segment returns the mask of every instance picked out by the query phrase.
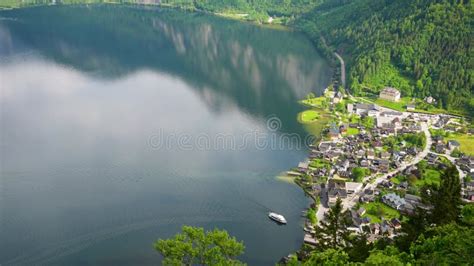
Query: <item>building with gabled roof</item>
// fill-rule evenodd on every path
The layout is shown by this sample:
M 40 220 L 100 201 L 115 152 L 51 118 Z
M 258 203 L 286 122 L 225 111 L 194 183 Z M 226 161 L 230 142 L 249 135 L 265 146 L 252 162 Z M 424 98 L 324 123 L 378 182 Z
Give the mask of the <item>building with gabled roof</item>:
M 380 92 L 379 97 L 381 99 L 397 102 L 400 100 L 401 95 L 400 91 L 394 88 L 390 87 L 386 87 Z

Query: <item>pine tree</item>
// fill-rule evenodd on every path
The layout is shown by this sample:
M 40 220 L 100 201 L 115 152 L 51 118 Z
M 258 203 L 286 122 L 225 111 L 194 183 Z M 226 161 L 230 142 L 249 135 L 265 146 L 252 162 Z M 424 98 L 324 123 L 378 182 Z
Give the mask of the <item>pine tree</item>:
M 461 198 L 461 187 L 460 183 L 459 174 L 455 166 L 450 166 L 444 173 L 442 176 L 442 180 L 439 189 L 435 190 L 433 193 L 431 202 L 433 202 L 434 207 L 433 211 L 431 215 L 431 221 L 436 224 L 439 225 L 447 224 L 457 220 L 460 216 L 460 207 L 462 203 Z
M 323 249 L 333 248 L 334 249 L 346 247 L 349 240 L 350 233 L 347 228 L 350 224 L 347 218 L 346 214 L 343 209 L 342 201 L 338 198 L 335 206 L 331 207 L 329 211 L 325 215 L 324 221 L 321 221 L 316 231 L 315 236 L 318 241 L 319 247 Z

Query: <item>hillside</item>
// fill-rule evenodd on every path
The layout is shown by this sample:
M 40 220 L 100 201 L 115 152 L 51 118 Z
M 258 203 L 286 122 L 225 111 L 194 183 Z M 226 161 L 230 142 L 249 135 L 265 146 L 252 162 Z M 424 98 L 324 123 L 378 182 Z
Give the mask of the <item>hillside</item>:
M 163 0 L 162 3 L 176 4 L 216 13 L 239 13 L 246 14 L 246 19 L 262 22 L 267 22 L 268 16 L 279 17 L 281 22 L 298 28 L 307 34 L 327 57 L 333 59 L 333 52 L 337 51 L 345 58 L 348 69 L 348 86 L 355 95 L 370 95 L 376 93 L 385 86 L 394 86 L 401 90 L 404 97 L 413 97 L 422 98 L 432 95 L 437 101 L 437 106 L 448 110 L 474 114 L 474 74 L 472 58 L 473 50 L 472 46 L 474 17 L 472 2 L 468 0 L 400 0 L 396 1 L 388 0 L 265 0 L 261 1 L 243 0 Z
M 224 13 L 238 18 L 265 23 L 270 16 L 276 17 L 278 22 L 290 25 L 304 31 L 328 58 L 334 60 L 333 52 L 338 51 L 345 59 L 348 70 L 348 87 L 355 95 L 371 95 L 377 93 L 383 86 L 392 86 L 401 89 L 403 97 L 413 97 L 422 98 L 432 95 L 437 101 L 437 106 L 452 111 L 456 111 L 474 115 L 474 74 L 472 56 L 474 9 L 470 0 L 283 0 L 118 0 L 57 0 L 58 3 L 94 3 L 113 2 L 147 4 L 161 4 L 216 13 Z M 8 3 L 26 4 L 51 2 L 48 0 L 7 0 Z
M 458 111 L 474 114 L 474 72 L 472 66 L 472 49 L 474 15 L 472 3 L 467 0 L 450 1 L 444 0 L 401 0 L 397 1 L 385 0 L 273 0 L 258 1 L 242 0 L 237 1 L 225 0 L 202 0 L 191 3 L 195 8 L 216 13 L 222 12 L 247 13 L 247 19 L 265 22 L 268 16 L 284 17 L 280 21 L 298 28 L 307 34 L 327 57 L 332 58 L 333 51 L 338 51 L 346 60 L 348 71 L 348 86 L 355 95 L 370 95 L 376 93 L 385 86 L 393 86 L 400 89 L 404 97 L 412 97 L 423 98 L 432 95 L 437 101 L 437 106 L 452 111 Z M 186 1 L 167 0 L 162 2 L 173 3 Z
M 421 98 L 431 95 L 438 100 L 438 105 L 449 110 L 469 110 L 474 113 L 474 74 L 472 66 L 473 14 L 472 2 L 466 1 L 401 0 L 397 1 L 383 0 L 329 0 L 297 21 L 296 25 L 308 34 L 324 50 L 331 51 L 338 50 L 348 62 L 350 88 L 356 94 L 362 95 L 376 92 L 384 86 L 389 85 L 400 88 L 404 96 L 413 96 Z

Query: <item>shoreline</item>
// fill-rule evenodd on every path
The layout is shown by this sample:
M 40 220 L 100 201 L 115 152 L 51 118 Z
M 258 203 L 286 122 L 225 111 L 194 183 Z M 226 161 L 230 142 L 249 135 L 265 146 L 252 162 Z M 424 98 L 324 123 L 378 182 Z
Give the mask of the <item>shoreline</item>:
M 367 190 L 375 191 L 382 182 L 390 182 L 390 178 L 400 173 L 426 159 L 433 147 L 432 135 L 429 130 L 432 125 L 445 118 L 451 119 L 457 117 L 447 114 L 426 114 L 422 112 L 404 110 L 403 112 L 371 102 L 377 112 L 374 117 L 382 120 L 384 112 L 400 116 L 399 125 L 393 124 L 393 135 L 416 134 L 423 135 L 426 141 L 422 147 L 417 147 L 418 151 L 413 156 L 402 159 L 396 167 L 389 167 L 384 170 L 379 166 L 377 170 L 364 174 L 360 180 L 353 177 L 354 172 L 339 176 L 339 171 L 345 172 L 345 170 L 326 171 L 330 169 L 334 170 L 334 161 L 327 159 L 322 144 L 347 145 L 347 140 L 353 144 L 353 134 L 360 135 L 359 130 L 351 132 L 351 128 L 356 128 L 375 130 L 379 132 L 390 129 L 386 124 L 378 124 L 367 125 L 362 121 L 363 115 L 352 109 L 353 105 L 360 102 L 362 98 L 353 96 L 345 90 L 331 87 L 334 83 L 324 90 L 323 96 L 308 95 L 306 99 L 299 102 L 307 107 L 303 112 L 319 109 L 324 112 L 329 112 L 332 116 L 331 126 L 327 122 L 321 131 L 327 133 L 326 137 L 322 136 L 312 144 L 308 157 L 298 165 L 298 175 L 295 175 L 295 182 L 313 202 L 303 211 L 308 213 L 310 209 L 314 216 L 305 215 L 303 226 L 304 238 L 302 246 L 296 251 L 280 259 L 284 262 L 301 255 L 301 252 L 305 252 L 305 246 L 317 246 L 317 240 L 314 235 L 317 226 L 331 206 L 330 192 L 331 188 L 330 180 L 341 181 L 347 186 L 346 182 L 360 186 L 357 190 L 353 189 L 350 196 L 344 196 L 344 209 L 350 210 L 356 205 Z M 303 121 L 299 115 L 298 120 L 302 125 L 316 123 L 321 116 Z M 407 125 L 402 123 L 406 117 L 408 123 L 413 122 L 417 128 L 413 127 L 413 131 L 406 131 Z M 384 133 L 388 139 L 392 133 Z M 365 167 L 358 163 L 355 168 Z M 343 103 L 342 111 L 337 105 Z M 462 179 L 462 173 L 456 165 Z M 370 118 L 370 113 L 364 116 Z M 368 104 L 361 104 L 359 108 Z M 323 153 L 323 157 L 317 156 Z M 374 149 L 368 146 L 369 150 Z M 324 205 L 321 201 L 327 202 Z
M 202 13 L 206 15 L 210 15 L 220 17 L 227 19 L 234 20 L 241 22 L 246 22 L 261 27 L 268 27 L 272 28 L 270 24 L 265 24 L 253 23 L 250 21 L 239 18 L 227 17 L 225 13 L 217 13 L 209 12 L 197 9 L 192 10 L 170 5 L 166 4 L 129 4 L 109 3 L 93 4 L 94 5 L 116 5 L 133 7 L 138 6 L 138 7 L 153 8 L 155 7 L 160 8 L 168 8 L 186 12 L 193 12 Z M 306 190 L 302 183 L 298 182 L 298 177 L 292 177 L 289 175 L 279 174 L 276 178 L 281 181 L 297 185 L 304 191 L 306 196 L 308 196 L 313 199 L 313 203 L 307 208 L 304 210 L 306 211 L 312 208 L 318 211 L 318 209 L 310 206 L 318 206 L 317 197 L 316 198 L 310 193 Z M 308 121 L 304 123 L 299 114 L 298 121 L 305 126 L 307 126 L 303 124 L 313 125 L 321 119 L 321 115 Z M 342 77 L 343 72 L 345 76 L 345 70 L 341 71 L 341 78 L 340 80 L 344 88 L 345 82 L 345 78 Z M 31 5 L 33 6 L 21 7 L 18 8 L 30 8 L 46 6 L 53 6 L 51 5 Z M 299 102 L 309 108 L 303 112 L 310 110 L 314 110 L 314 106 L 304 104 Z M 334 54 L 341 60 L 340 62 L 343 69 L 344 67 L 344 63 L 341 57 L 336 53 Z M 322 137 L 312 144 L 317 145 L 323 141 Z M 330 128 L 327 123 L 322 128 L 322 132 Z M 328 108 L 321 108 L 322 111 L 329 113 L 331 117 L 332 117 Z M 310 218 L 304 218 L 305 224 L 310 222 Z M 12 10 L 17 8 L 4 9 L 0 9 L 1 10 Z M 352 97 L 347 91 L 345 92 L 351 97 Z M 87 4 L 81 4 L 78 6 L 85 5 L 89 5 Z M 306 235 L 303 241 L 306 242 Z M 338 119 L 338 123 L 342 121 Z M 306 225 L 304 229 L 306 233 Z M 333 70 L 336 71 L 337 67 Z M 68 4 L 63 6 L 69 6 Z M 290 27 L 288 30 L 292 30 Z M 288 171 L 283 173 L 289 173 Z
M 50 3 L 46 4 L 27 4 L 23 6 L 0 6 L 0 12 L 3 11 L 30 8 L 40 7 L 55 6 L 78 6 L 101 5 L 113 5 L 133 7 L 154 8 L 172 9 L 187 12 L 199 13 L 213 16 L 225 19 L 247 23 L 258 26 L 275 30 L 290 31 L 299 31 L 294 28 L 281 23 L 260 23 L 254 20 L 244 19 L 248 17 L 248 14 L 231 13 L 219 12 L 212 12 L 200 9 L 193 7 L 187 7 L 181 6 L 165 3 L 123 3 L 112 1 L 106 1 L 108 2 L 96 3 L 70 3 L 54 4 Z

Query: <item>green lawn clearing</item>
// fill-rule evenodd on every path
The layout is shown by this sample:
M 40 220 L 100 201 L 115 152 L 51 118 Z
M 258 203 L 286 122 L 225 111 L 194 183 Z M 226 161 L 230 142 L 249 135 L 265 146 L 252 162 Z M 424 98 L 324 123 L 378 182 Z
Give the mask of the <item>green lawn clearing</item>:
M 370 202 L 372 203 L 368 203 L 362 204 L 362 207 L 366 209 L 366 213 L 362 216 L 365 217 L 369 217 L 371 223 L 377 223 L 381 222 L 381 217 L 385 218 L 385 220 L 389 220 L 393 218 L 398 218 L 400 215 L 398 211 L 380 202 Z
M 375 103 L 381 106 L 396 110 L 401 112 L 406 111 L 406 105 L 410 103 L 412 99 L 409 97 L 403 97 L 405 98 L 401 98 L 400 101 L 396 102 L 388 101 L 389 100 L 377 99 L 376 98 Z
M 359 134 L 359 129 L 355 128 L 348 128 L 347 131 L 348 132 L 344 134 L 348 135 L 355 135 Z
M 308 110 L 301 112 L 299 115 L 299 121 L 303 123 L 309 123 L 313 122 L 319 118 L 320 116 L 319 112 L 315 110 Z
M 300 103 L 301 103 L 305 105 L 318 108 L 322 108 L 326 107 L 328 99 L 324 96 L 320 96 L 322 97 L 318 97 L 301 100 Z
M 431 169 L 426 169 L 423 174 L 422 179 L 417 180 L 415 183 L 416 186 L 421 187 L 425 185 L 434 185 L 439 186 L 441 179 L 441 177 L 440 179 L 441 174 L 439 171 Z
M 460 151 L 469 155 L 474 155 L 474 135 L 460 134 L 451 134 L 450 136 L 445 139 L 450 140 L 455 140 L 459 142 L 460 144 Z

